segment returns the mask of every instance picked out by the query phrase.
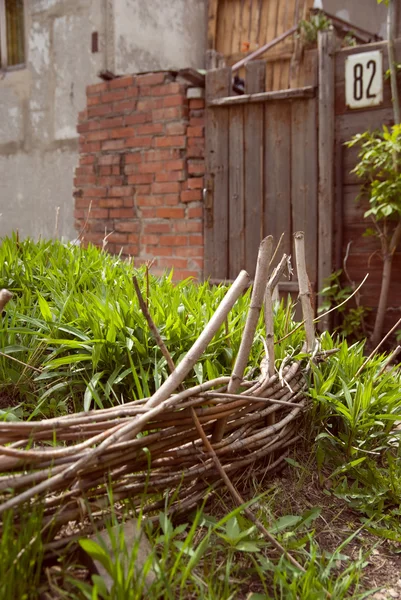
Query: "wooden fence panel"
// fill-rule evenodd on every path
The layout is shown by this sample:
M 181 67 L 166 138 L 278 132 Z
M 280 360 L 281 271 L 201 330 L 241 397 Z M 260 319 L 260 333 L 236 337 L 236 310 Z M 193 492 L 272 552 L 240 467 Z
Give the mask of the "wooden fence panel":
M 264 208 L 264 235 L 272 235 L 277 243 L 281 235 L 284 234 L 279 259 L 283 252 L 290 255 L 292 250 L 291 207 L 291 102 L 273 102 L 265 104 L 265 120 L 264 124 L 265 142 L 265 154 L 264 173 L 265 185 Z
M 244 106 L 233 106 L 229 108 L 229 224 L 229 260 L 228 273 L 230 280 L 236 277 L 245 264 L 245 207 L 244 182 Z

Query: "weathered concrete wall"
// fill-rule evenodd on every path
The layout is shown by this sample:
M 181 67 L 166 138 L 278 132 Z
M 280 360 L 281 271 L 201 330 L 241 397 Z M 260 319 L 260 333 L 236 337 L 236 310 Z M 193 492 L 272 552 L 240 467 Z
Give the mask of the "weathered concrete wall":
M 99 10 L 100 0 L 28 0 L 25 5 L 26 45 L 26 67 L 5 72 L 0 80 L 0 184 L 0 236 L 9 234 L 17 228 L 22 236 L 53 236 L 55 231 L 57 208 L 59 205 L 58 234 L 68 238 L 74 237 L 73 214 L 73 171 L 76 161 L 78 143 L 76 129 L 77 114 L 85 104 L 85 89 L 87 84 L 97 80 L 96 73 L 104 67 L 104 40 L 102 34 L 105 26 L 103 12 Z M 91 54 L 91 34 L 98 30 L 100 39 L 100 52 Z
M 78 161 L 78 135 L 76 131 L 78 112 L 84 109 L 86 102 L 86 86 L 99 81 L 97 74 L 100 70 L 108 69 L 119 74 L 179 67 L 203 67 L 206 18 L 204 0 L 111 0 L 25 0 L 26 50 L 26 66 L 0 75 L 0 237 L 18 228 L 22 236 L 54 236 L 57 209 L 59 205 L 58 234 L 68 238 L 75 238 L 73 214 L 73 171 Z M 99 51 L 92 54 L 92 35 L 97 31 Z
M 164 70 L 189 67 L 202 68 L 204 63 L 206 31 L 206 0 L 143 0 L 114 0 L 114 18 L 115 72 L 120 73 L 136 73 L 162 69 Z
M 384 3 L 378 5 L 376 0 L 315 0 L 314 7 L 323 9 L 329 13 L 347 21 L 368 31 L 387 38 L 386 29 L 387 8 Z

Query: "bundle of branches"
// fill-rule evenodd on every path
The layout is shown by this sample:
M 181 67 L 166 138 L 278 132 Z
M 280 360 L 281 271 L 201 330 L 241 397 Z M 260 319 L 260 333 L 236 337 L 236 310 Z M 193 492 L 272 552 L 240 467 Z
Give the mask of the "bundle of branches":
M 172 510 L 185 511 L 198 502 L 208 488 L 216 486 L 251 466 L 256 470 L 259 464 L 266 471 L 277 469 L 291 447 L 299 438 L 299 419 L 308 402 L 304 395 L 306 365 L 284 359 L 278 373 L 274 368 L 273 293 L 288 263 L 288 257 L 284 255 L 275 270 L 270 274 L 274 240 L 270 236 L 261 243 L 249 310 L 240 347 L 231 377 L 222 377 L 188 389 L 183 388 L 182 383 L 224 321 L 233 305 L 249 284 L 249 277 L 245 270 L 241 272 L 203 332 L 181 363 L 175 368 L 136 286 L 142 309 L 170 367 L 171 375 L 152 397 L 111 408 L 33 422 L 5 422 L 0 424 L 0 514 L 9 509 L 40 504 L 46 522 L 58 525 L 80 519 L 88 506 L 93 514 L 107 507 L 110 486 L 115 501 L 129 499 L 144 506 L 144 499 L 149 498 L 143 512 L 151 512 L 164 505 L 164 500 L 154 501 L 154 494 L 178 489 Z M 310 302 L 302 233 L 295 234 L 297 271 L 306 333 L 305 351 L 312 352 L 314 347 L 313 313 Z M 259 377 L 252 381 L 243 378 L 263 303 L 265 310 L 266 338 L 266 355 L 261 364 Z

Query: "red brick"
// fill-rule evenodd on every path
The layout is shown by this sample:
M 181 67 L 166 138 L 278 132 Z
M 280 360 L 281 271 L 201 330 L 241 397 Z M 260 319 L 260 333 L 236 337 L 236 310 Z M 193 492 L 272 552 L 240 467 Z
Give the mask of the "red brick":
M 166 149 L 160 150 L 161 149 L 154 150 L 156 149 L 149 150 L 145 152 L 145 162 L 156 161 L 162 161 L 179 159 L 181 154 L 181 150 L 174 148 Z M 175 169 L 170 169 L 173 170 Z
M 158 218 L 184 219 L 185 215 L 185 209 L 181 208 L 159 208 L 156 212 Z
M 127 88 L 125 92 L 126 98 L 134 98 L 138 97 L 139 93 L 139 91 L 138 87 L 131 86 Z
M 160 236 L 158 235 L 142 235 L 141 238 L 141 242 L 144 244 L 154 245 L 158 245 L 159 244 Z
M 198 245 L 203 247 L 203 235 L 191 235 L 190 238 L 189 242 L 191 246 L 196 246 Z
M 92 153 L 99 152 L 101 147 L 100 142 L 91 142 L 89 143 L 84 143 L 80 145 L 80 152 L 83 153 Z
M 102 103 L 106 103 L 113 102 L 121 100 L 125 98 L 125 91 L 123 90 L 118 90 L 116 91 L 109 91 L 101 95 L 101 99 Z
M 150 93 L 155 96 L 165 96 L 175 94 L 183 93 L 183 87 L 180 83 L 172 82 L 162 85 L 154 86 L 150 89 Z
M 102 150 L 106 151 L 111 150 L 119 150 L 124 148 L 124 144 L 125 140 L 121 139 L 117 139 L 119 140 L 110 140 L 103 142 L 102 143 Z
M 73 181 L 73 183 L 75 187 L 79 187 L 89 185 L 95 185 L 97 181 L 97 177 L 94 175 L 80 175 L 76 177 L 75 177 Z
M 124 172 L 125 174 L 130 175 L 138 173 L 138 168 L 139 170 L 140 165 L 136 164 L 129 164 L 124 167 Z
M 112 111 L 112 106 L 108 104 L 101 104 L 103 105 L 88 108 L 87 111 L 89 119 L 90 118 L 99 116 L 103 116 L 111 113 Z
M 151 174 L 138 174 L 134 175 L 131 175 L 127 177 L 128 184 L 132 185 L 148 183 L 152 183 L 153 179 L 153 175 Z
M 205 125 L 205 118 L 203 117 L 193 117 L 191 116 L 189 120 L 189 126 L 192 127 L 204 127 Z
M 78 115 L 78 119 L 79 123 L 83 123 L 82 122 L 87 120 L 88 116 L 88 112 L 85 108 L 85 110 L 79 112 Z
M 112 175 L 120 175 L 120 167 L 118 166 L 112 166 Z
M 134 207 L 134 196 L 126 196 L 128 197 L 123 197 L 123 206 L 128 208 L 129 207 Z
M 169 135 L 186 135 L 187 125 L 181 121 L 178 122 L 166 123 L 165 128 L 166 134 Z
M 162 183 L 153 183 L 152 186 L 152 193 L 157 194 L 163 194 L 176 193 L 180 191 L 180 183 L 178 182 L 166 182 Z
M 87 106 L 95 106 L 101 104 L 101 97 L 100 95 L 97 95 L 93 96 L 89 96 L 87 99 Z
M 103 208 L 121 208 L 124 206 L 123 202 L 123 198 L 102 198 L 99 202 L 99 206 Z
M 167 121 L 167 122 L 183 118 L 187 116 L 188 111 L 186 106 L 172 107 L 152 110 L 152 118 L 154 122 L 159 121 Z
M 184 258 L 176 258 L 170 257 L 172 258 L 161 258 L 158 262 L 159 266 L 164 267 L 170 269 L 175 267 L 180 268 L 185 268 L 189 265 L 187 265 L 187 260 Z
M 130 232 L 128 235 L 128 241 L 129 243 L 138 244 L 139 240 L 139 235 Z
M 143 112 L 139 113 L 139 112 L 125 117 L 125 123 L 128 125 L 142 124 L 144 123 L 151 122 L 152 118 L 152 114 L 149 110 L 149 112 Z
M 85 191 L 85 196 L 92 197 L 102 197 L 106 195 L 106 188 L 95 187 L 93 188 L 86 188 Z
M 123 177 L 121 176 L 101 176 L 103 177 L 99 177 L 98 183 L 103 186 L 121 186 L 123 183 Z
M 137 125 L 135 128 L 135 135 L 152 135 L 160 133 L 163 133 L 164 129 L 164 125 L 161 123 L 151 123 L 153 124 L 149 124 Z
M 174 271 L 173 279 L 177 281 L 180 280 L 188 279 L 189 278 L 198 279 L 200 274 L 198 271 L 190 270 L 178 269 Z
M 156 209 L 154 208 L 141 208 L 141 215 L 143 219 L 148 219 L 155 218 L 156 216 Z
M 108 236 L 108 241 L 112 243 L 116 243 L 123 244 L 128 242 L 128 237 L 127 233 L 115 232 L 114 232 L 109 235 Z
M 194 177 L 190 177 L 187 181 L 188 185 L 188 189 L 202 189 L 204 186 L 204 181 L 203 177 L 197 177 L 199 178 Z
M 163 102 L 160 108 L 163 107 L 170 108 L 168 107 L 173 107 L 182 106 L 186 104 L 186 99 L 184 95 L 182 94 L 178 94 L 169 96 L 163 98 Z M 159 106 L 154 107 L 159 109 Z
M 119 208 L 115 209 L 110 209 L 109 214 L 110 212 L 110 218 L 121 219 L 131 218 L 135 217 L 135 211 L 131 208 Z
M 102 176 L 110 176 L 112 173 L 112 167 L 110 166 L 100 166 L 99 169 L 99 175 Z
M 86 216 L 86 211 L 83 209 L 74 209 L 74 217 L 75 219 L 79 219 L 84 220 Z
M 114 187 L 110 187 L 109 189 L 108 196 L 111 197 L 115 197 L 128 196 L 132 195 L 133 192 L 132 187 L 126 186 L 116 186 Z
M 109 132 L 100 130 L 99 131 L 95 131 L 87 133 L 85 137 L 88 142 L 106 140 L 109 136 Z
M 85 197 L 81 198 L 76 198 L 75 201 L 75 208 L 87 208 L 90 206 L 91 202 L 91 198 Z
M 187 132 L 188 137 L 203 137 L 204 133 L 204 129 L 202 126 L 199 126 L 195 127 L 188 127 Z
M 155 138 L 155 147 L 180 147 L 184 148 L 186 145 L 186 136 L 164 136 Z
M 130 111 L 131 112 L 135 110 L 136 108 L 136 102 L 135 100 L 131 100 L 127 99 L 129 100 L 124 100 L 116 102 L 113 103 L 112 108 L 113 112 L 118 113 L 125 113 Z
M 109 82 L 109 88 L 111 89 L 124 88 L 134 85 L 134 79 L 132 75 L 127 75 L 122 77 L 118 77 L 114 79 Z
M 184 220 L 178 221 L 174 224 L 174 231 L 181 233 L 201 233 L 203 230 L 203 224 L 201 221 L 189 220 Z
M 186 246 L 179 249 L 177 247 L 176 252 L 179 256 L 180 256 L 188 258 L 190 257 L 199 258 L 203 257 L 203 246 L 197 246 L 189 245 L 191 246 Z
M 120 163 L 120 156 L 112 155 L 103 155 L 98 158 L 98 164 L 101 165 L 115 165 Z
M 93 165 L 95 161 L 95 157 L 93 156 L 81 156 L 80 159 L 80 164 L 83 165 Z
M 113 118 L 104 119 L 100 119 L 99 124 L 101 129 L 106 129 L 122 127 L 124 124 L 124 117 L 111 117 Z
M 164 161 L 145 162 L 139 165 L 138 172 L 151 173 L 158 173 L 162 171 L 181 171 L 183 174 L 183 170 L 185 167 L 185 160 L 181 159 L 176 159 L 178 160 Z
M 108 83 L 97 83 L 99 84 L 94 84 L 87 86 L 86 91 L 87 96 L 98 94 L 107 91 L 108 87 Z
M 180 181 L 184 181 L 185 177 L 185 175 L 184 171 L 169 171 L 165 172 L 156 172 L 155 179 L 156 182 L 167 182 Z
M 116 222 L 114 226 L 114 229 L 119 232 L 136 233 L 139 231 L 139 224 L 138 220 L 123 220 L 125 221 Z
M 144 147 L 146 146 L 151 147 L 153 142 L 153 138 L 149 136 L 138 136 L 136 137 L 132 137 L 124 140 L 125 147 L 127 148 Z
M 201 190 L 195 189 L 197 190 L 190 190 L 181 192 L 180 198 L 182 202 L 187 202 L 198 201 L 202 200 L 202 194 Z
M 146 111 L 144 112 L 151 110 L 159 109 L 163 108 L 164 104 L 164 99 L 162 98 L 145 98 L 147 99 L 142 99 L 137 102 L 137 106 L 136 107 L 137 111 Z
M 188 215 L 187 213 L 188 218 L 203 218 L 203 207 L 199 206 L 199 207 L 188 208 Z
M 188 240 L 187 236 L 179 235 L 162 235 L 164 236 L 160 236 L 159 241 L 158 243 L 163 246 L 186 246 L 188 241 Z
M 172 256 L 173 250 L 173 248 L 169 246 L 159 247 L 161 246 L 147 246 L 146 248 L 146 252 L 158 256 Z
M 188 138 L 187 155 L 188 159 L 193 158 L 204 158 L 205 149 L 204 148 L 204 138 Z
M 135 76 L 135 83 L 140 86 L 151 85 L 156 85 L 164 83 L 166 75 L 165 72 L 154 72 L 156 73 L 151 73 L 140 75 Z
M 137 194 L 135 198 L 135 202 L 136 206 L 141 207 L 160 207 L 165 206 L 165 202 L 164 197 L 160 196 L 146 195 Z M 156 218 L 156 213 L 154 215 Z
M 124 254 L 132 256 L 137 256 L 139 253 L 139 248 L 137 244 L 128 244 L 123 247 Z
M 93 165 L 83 165 L 85 166 L 80 166 L 75 169 L 75 175 L 78 176 L 92 175 L 94 173 L 94 169 Z
M 128 153 L 126 154 L 125 155 L 125 163 L 128 164 L 133 164 L 140 163 L 142 160 L 141 154 L 139 153 Z
M 90 217 L 94 219 L 107 219 L 109 215 L 109 210 L 102 208 L 95 208 L 90 210 Z
M 132 136 L 136 134 L 134 128 L 130 127 L 122 127 L 120 128 L 116 128 L 111 130 L 110 133 L 110 138 L 115 139 L 123 138 L 127 138 Z
M 189 109 L 191 110 L 196 109 L 194 110 L 202 109 L 206 106 L 205 105 L 204 99 L 190 99 L 189 102 Z
M 205 172 L 205 165 L 203 160 L 188 160 L 188 164 L 187 166 L 188 170 L 188 174 L 193 175 L 197 175 L 199 176 L 204 174 Z
M 170 233 L 171 229 L 171 224 L 168 222 L 162 222 L 158 223 L 146 223 L 144 226 L 144 230 L 145 234 L 160 233 Z

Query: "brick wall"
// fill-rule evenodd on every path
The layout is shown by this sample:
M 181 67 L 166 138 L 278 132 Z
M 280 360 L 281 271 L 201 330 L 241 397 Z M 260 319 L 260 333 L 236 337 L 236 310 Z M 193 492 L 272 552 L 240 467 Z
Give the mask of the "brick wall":
M 201 278 L 203 266 L 203 216 L 202 195 L 204 168 L 204 109 L 203 90 L 193 88 L 170 72 L 158 72 L 143 75 L 126 76 L 87 87 L 87 107 L 79 116 L 79 164 L 75 173 L 75 212 L 76 226 L 83 242 L 101 246 L 105 243 L 110 252 L 133 256 L 136 265 L 153 259 L 152 272 L 158 274 L 173 267 L 176 280 L 190 276 Z

